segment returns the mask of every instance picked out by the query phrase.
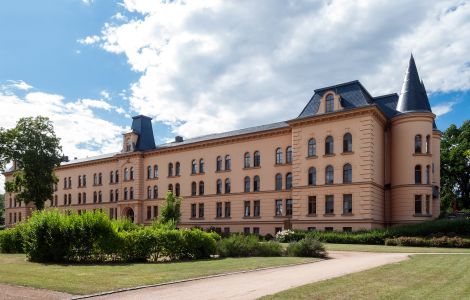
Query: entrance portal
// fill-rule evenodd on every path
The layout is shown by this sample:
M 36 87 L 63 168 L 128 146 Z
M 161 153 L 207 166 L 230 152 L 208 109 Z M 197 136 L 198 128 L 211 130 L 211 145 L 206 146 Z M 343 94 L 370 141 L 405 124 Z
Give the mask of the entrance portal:
M 134 212 L 132 208 L 127 208 L 125 209 L 124 210 L 123 215 L 132 222 L 134 223 Z

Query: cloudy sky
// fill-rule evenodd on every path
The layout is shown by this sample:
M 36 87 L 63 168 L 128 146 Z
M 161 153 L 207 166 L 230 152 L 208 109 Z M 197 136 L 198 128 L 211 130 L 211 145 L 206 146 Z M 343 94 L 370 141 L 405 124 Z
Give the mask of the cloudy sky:
M 190 137 L 285 120 L 296 117 L 317 88 L 357 79 L 375 96 L 392 92 L 399 92 L 410 53 L 414 54 L 420 74 L 426 86 L 439 128 L 443 130 L 453 123 L 460 125 L 470 115 L 470 1 L 431 1 L 427 0 L 361 1 L 301 1 L 271 0 L 224 1 L 88 0 L 39 1 L 7 0 L 0 3 L 0 127 L 12 127 L 21 116 L 48 115 L 54 122 L 56 131 L 62 142 L 64 153 L 70 157 L 83 157 L 119 150 L 121 133 L 129 129 L 132 115 L 143 114 L 153 117 L 157 143 L 163 143 L 178 135 Z

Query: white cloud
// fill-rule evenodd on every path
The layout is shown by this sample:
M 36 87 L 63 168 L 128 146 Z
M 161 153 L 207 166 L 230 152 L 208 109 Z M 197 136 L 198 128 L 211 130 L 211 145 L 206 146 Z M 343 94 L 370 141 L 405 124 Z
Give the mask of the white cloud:
M 438 117 L 439 117 L 452 111 L 453 110 L 453 106 L 458 103 L 455 101 L 450 101 L 452 102 L 448 102 L 442 103 L 432 107 L 432 110 L 434 114 Z
M 91 45 L 99 42 L 101 39 L 100 37 L 96 35 L 91 35 L 93 36 L 88 36 L 83 39 L 78 39 L 77 42 L 81 44 L 87 45 Z
M 6 86 L 6 87 L 10 87 L 15 88 L 19 90 L 25 90 L 23 91 L 29 90 L 34 87 L 21 80 L 16 81 L 14 80 L 9 80 L 7 85 Z
M 188 137 L 288 119 L 296 116 L 307 102 L 315 88 L 358 79 L 375 95 L 391 92 L 399 92 L 410 52 L 414 52 L 420 73 L 429 92 L 443 92 L 470 89 L 470 30 L 462 30 L 470 27 L 470 5 L 468 1 L 414 1 L 410 0 L 382 1 L 251 1 L 240 2 L 212 0 L 204 1 L 165 2 L 142 0 L 124 0 L 122 6 L 134 16 L 118 24 L 104 24 L 100 38 L 101 46 L 108 52 L 126 56 L 132 70 L 142 73 L 140 78 L 131 85 L 129 101 L 133 110 L 147 114 L 173 127 L 174 132 Z
M 88 6 L 92 4 L 94 0 L 81 0 L 82 3 Z
M 104 99 L 109 100 L 111 97 L 108 91 L 104 90 L 103 89 L 100 93 L 100 94 Z
M 81 99 L 74 101 L 66 101 L 62 95 L 47 93 L 38 91 L 26 93 L 24 96 L 16 94 L 14 89 L 9 89 L 4 85 L 0 92 L 0 127 L 9 128 L 14 127 L 19 118 L 24 117 L 40 115 L 49 117 L 53 122 L 56 135 L 61 138 L 61 144 L 63 148 L 63 153 L 71 158 L 76 157 L 84 157 L 91 156 L 103 153 L 109 153 L 117 151 L 120 147 L 121 141 L 121 134 L 127 129 L 111 122 L 100 118 L 96 114 L 94 109 L 103 109 L 109 111 L 117 108 L 102 100 L 86 99 Z M 2 183 L 3 176 L 0 176 L 0 192 L 3 192 L 4 187 Z

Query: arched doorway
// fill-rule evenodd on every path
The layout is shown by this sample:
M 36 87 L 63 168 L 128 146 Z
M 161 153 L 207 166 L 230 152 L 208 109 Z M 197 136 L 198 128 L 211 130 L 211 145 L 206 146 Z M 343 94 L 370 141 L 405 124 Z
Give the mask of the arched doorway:
M 134 223 L 134 212 L 132 208 L 128 207 L 123 210 L 123 216 L 128 219 L 132 222 Z

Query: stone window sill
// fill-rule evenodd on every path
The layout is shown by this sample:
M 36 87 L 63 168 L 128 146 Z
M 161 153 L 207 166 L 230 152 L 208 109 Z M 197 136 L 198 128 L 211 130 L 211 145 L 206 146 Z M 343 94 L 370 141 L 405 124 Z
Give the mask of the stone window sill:
M 326 213 L 322 216 L 327 217 L 333 217 L 336 215 L 333 213 Z
M 334 154 L 326 154 L 322 156 L 325 158 L 329 157 L 333 157 L 337 156 L 333 153 Z
M 350 152 L 342 152 L 341 155 L 352 155 L 355 153 L 352 151 L 348 151 Z
M 310 217 L 317 217 L 317 214 L 315 213 L 311 213 L 313 214 L 308 214 L 305 216 Z
M 319 157 L 317 155 L 313 155 L 311 156 L 307 156 L 306 159 L 316 159 Z

